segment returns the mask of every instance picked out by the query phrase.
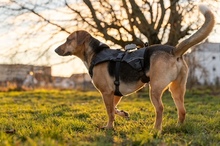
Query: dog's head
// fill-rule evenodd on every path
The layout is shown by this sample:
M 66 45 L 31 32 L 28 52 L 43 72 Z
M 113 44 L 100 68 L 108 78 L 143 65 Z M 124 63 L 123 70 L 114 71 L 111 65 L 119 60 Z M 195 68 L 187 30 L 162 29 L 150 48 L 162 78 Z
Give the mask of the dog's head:
M 75 55 L 77 56 L 79 53 L 83 51 L 85 47 L 85 43 L 89 42 L 89 40 L 91 37 L 91 36 L 87 31 L 79 30 L 74 32 L 68 36 L 66 42 L 58 47 L 55 51 L 57 54 L 62 56 Z

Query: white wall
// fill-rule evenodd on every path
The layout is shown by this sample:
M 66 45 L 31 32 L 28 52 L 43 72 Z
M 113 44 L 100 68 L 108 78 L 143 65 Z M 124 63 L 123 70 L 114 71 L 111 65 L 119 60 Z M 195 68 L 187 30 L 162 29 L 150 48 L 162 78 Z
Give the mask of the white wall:
M 205 42 L 194 47 L 192 53 L 188 56 L 190 57 L 194 57 L 196 63 L 197 62 L 201 67 L 205 68 L 207 74 L 205 75 L 203 71 L 197 67 L 196 69 L 195 67 L 195 74 L 199 82 L 199 83 L 204 84 L 205 82 L 209 84 L 215 84 L 217 81 L 217 77 L 219 82 L 220 82 L 220 43 L 215 43 Z

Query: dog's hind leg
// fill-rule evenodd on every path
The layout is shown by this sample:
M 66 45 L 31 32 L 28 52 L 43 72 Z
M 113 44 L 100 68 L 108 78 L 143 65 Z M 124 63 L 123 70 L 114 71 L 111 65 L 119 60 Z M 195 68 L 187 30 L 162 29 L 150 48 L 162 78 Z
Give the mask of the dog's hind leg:
M 178 76 L 176 80 L 171 83 L 169 87 L 169 91 L 171 92 L 172 96 L 173 99 L 177 108 L 178 116 L 178 123 L 180 123 L 180 124 L 184 122 L 185 118 L 186 111 L 184 105 L 184 97 L 186 89 L 187 73 L 187 69 L 186 69 L 182 71 Z M 185 73 L 182 73 L 183 72 Z
M 170 91 L 172 95 L 172 97 L 175 103 L 177 109 L 178 115 L 178 123 L 183 123 L 185 119 L 186 109 L 185 111 L 184 102 L 185 87 L 184 86 L 179 84 L 178 81 L 173 81 L 175 82 L 172 82 L 169 88 Z
M 163 107 L 162 99 L 163 90 L 162 88 L 158 88 L 155 86 L 151 86 L 150 84 L 150 96 L 152 104 L 154 105 L 156 117 L 155 119 L 154 128 L 158 130 L 162 130 L 162 123 Z
M 126 111 L 117 109 L 117 106 L 120 101 L 122 97 L 120 96 L 114 96 L 115 110 L 115 114 L 119 115 L 120 116 L 125 118 L 129 118 L 129 115 Z
M 162 95 L 163 93 L 167 88 L 169 84 L 171 79 L 170 78 L 168 73 L 168 76 L 160 76 L 162 73 L 159 72 L 163 70 L 158 70 L 160 71 L 155 72 L 154 76 L 151 77 L 151 81 L 149 86 L 150 92 L 150 96 L 152 104 L 154 105 L 156 117 L 155 118 L 154 128 L 160 131 L 162 130 L 162 122 L 163 110 Z M 156 74 L 157 73 L 159 74 Z

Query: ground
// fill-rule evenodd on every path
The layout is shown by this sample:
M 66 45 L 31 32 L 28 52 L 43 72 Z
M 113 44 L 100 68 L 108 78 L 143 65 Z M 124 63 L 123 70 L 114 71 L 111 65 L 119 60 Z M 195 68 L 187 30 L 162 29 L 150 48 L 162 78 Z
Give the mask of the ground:
M 43 90 L 19 92 L 0 92 L 0 145 L 101 145 L 187 145 L 220 145 L 220 94 L 214 94 L 212 90 L 206 89 L 199 90 L 187 91 L 185 100 L 185 104 L 187 112 L 185 124 L 181 126 L 176 125 L 177 119 L 176 109 L 169 92 L 166 92 L 163 98 L 164 105 L 163 130 L 161 134 L 156 133 L 153 128 L 154 118 L 154 109 L 151 103 L 147 92 L 139 92 L 127 97 L 124 97 L 118 108 L 130 112 L 130 119 L 124 119 L 120 117 L 116 117 L 115 127 L 115 131 L 104 130 L 100 130 L 99 127 L 105 125 L 107 117 L 104 105 L 99 93 L 95 91 L 89 92 L 71 91 L 47 90 Z

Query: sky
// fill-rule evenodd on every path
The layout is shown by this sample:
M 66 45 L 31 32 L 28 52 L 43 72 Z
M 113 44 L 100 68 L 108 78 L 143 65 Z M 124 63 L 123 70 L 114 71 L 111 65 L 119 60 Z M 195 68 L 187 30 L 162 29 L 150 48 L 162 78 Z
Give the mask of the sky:
M 7 17 L 7 12 L 2 12 L 2 9 L 0 9 L 0 21 L 3 21 L 0 24 L 0 63 L 19 63 L 23 64 L 44 65 L 52 65 L 52 76 L 70 76 L 74 73 L 79 73 L 86 72 L 86 68 L 85 68 L 83 63 L 77 58 L 73 56 L 67 57 L 62 57 L 57 55 L 54 51 L 60 44 L 62 44 L 64 39 L 69 35 L 66 33 L 62 33 L 54 35 L 52 39 L 48 33 L 53 33 L 54 31 L 52 26 L 46 26 L 40 31 L 40 25 L 30 23 L 38 19 L 36 16 L 28 17 L 28 15 L 23 15 L 23 17 L 26 17 L 24 22 L 23 18 L 17 16 L 15 20 L 13 17 Z M 217 14 L 217 24 L 215 27 L 214 32 L 210 35 L 209 40 L 211 42 L 220 42 L 220 14 Z M 54 16 L 54 11 L 46 10 L 42 10 L 42 14 L 43 13 L 54 19 L 58 19 L 62 16 L 62 19 L 70 19 L 65 17 L 61 14 L 57 13 Z M 49 48 L 48 52 L 41 55 L 44 57 L 40 58 L 36 57 L 36 56 L 43 52 L 41 47 Z M 30 36 L 33 37 L 26 38 L 23 32 L 30 28 Z M 11 23 L 16 26 L 18 27 L 11 27 L 6 24 Z M 4 1 L 8 0 L 1 0 L 0 6 L 4 5 Z M 18 55 L 13 56 L 13 54 L 17 52 L 23 52 Z M 19 47 L 15 46 L 18 42 L 21 46 Z M 26 50 L 27 46 L 33 50 Z M 67 63 L 59 64 L 61 62 L 65 62 Z M 73 21 L 73 25 L 75 25 Z M 219 7 L 220 9 L 220 2 Z M 30 27 L 26 26 L 32 26 Z
M 39 18 L 34 15 L 30 15 L 30 13 L 25 13 L 21 16 L 16 17 L 7 15 L 11 12 L 4 11 L 0 8 L 0 25 L 0 64 L 6 63 L 7 64 L 13 63 L 18 64 L 44 65 L 48 66 L 52 65 L 52 76 L 69 76 L 73 73 L 78 73 L 87 72 L 83 64 L 80 60 L 73 56 L 69 57 L 62 57 L 56 54 L 54 51 L 60 44 L 62 44 L 64 39 L 69 35 L 66 33 L 61 33 L 53 35 L 53 33 L 57 32 L 53 26 L 49 25 L 44 25 L 43 22 L 39 21 Z M 65 17 L 67 16 L 57 12 L 55 16 L 54 14 L 57 8 L 50 8 L 53 10 L 39 10 L 41 14 L 55 20 L 56 19 L 70 19 Z M 4 5 L 7 0 L 1 0 L 0 7 Z M 39 54 L 43 54 L 41 58 L 38 58 Z M 60 7 L 61 11 L 64 12 L 63 7 Z M 44 50 L 48 50 L 45 54 Z M 66 63 L 59 64 L 64 61 Z M 74 22 L 70 25 L 75 25 Z M 51 39 L 51 34 L 52 34 L 52 38 Z M 40 27 L 45 26 L 42 28 Z

